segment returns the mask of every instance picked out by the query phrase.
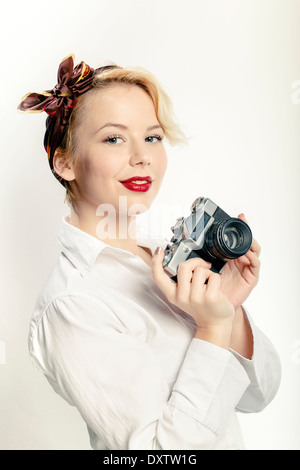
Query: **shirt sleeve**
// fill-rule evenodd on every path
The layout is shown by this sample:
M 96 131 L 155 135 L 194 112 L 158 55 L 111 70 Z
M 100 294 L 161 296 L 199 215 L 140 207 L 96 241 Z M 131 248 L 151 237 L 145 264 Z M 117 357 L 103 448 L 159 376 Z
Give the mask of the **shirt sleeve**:
M 116 450 L 145 449 L 213 449 L 237 405 L 248 408 L 252 398 L 245 399 L 245 393 L 250 383 L 250 379 L 243 362 L 235 354 L 210 343 L 194 338 L 191 342 L 171 393 L 158 359 L 146 343 L 130 335 L 115 313 L 104 305 L 100 308 L 94 299 L 84 295 L 69 296 L 65 295 L 53 301 L 30 333 L 31 357 L 36 366 L 44 373 L 56 392 L 77 408 L 93 435 L 104 449 Z
M 281 365 L 279 357 L 273 345 L 260 329 L 256 327 L 248 312 L 244 308 L 244 313 L 252 331 L 253 337 L 253 355 L 251 360 L 245 358 L 232 349 L 231 351 L 244 368 L 249 378 L 250 383 L 241 399 L 236 407 L 238 411 L 249 413 L 260 412 L 273 400 L 278 390 L 281 379 Z

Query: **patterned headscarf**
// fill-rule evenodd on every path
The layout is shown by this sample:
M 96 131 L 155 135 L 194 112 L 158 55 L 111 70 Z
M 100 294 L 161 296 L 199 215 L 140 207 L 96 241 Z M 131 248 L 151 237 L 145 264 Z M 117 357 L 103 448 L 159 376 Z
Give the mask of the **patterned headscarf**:
M 67 124 L 74 106 L 76 102 L 76 98 L 90 89 L 94 76 L 107 69 L 122 68 L 116 65 L 107 65 L 94 70 L 83 61 L 78 64 L 74 69 L 74 55 L 72 54 L 61 61 L 58 71 L 58 82 L 52 90 L 48 90 L 40 93 L 28 93 L 22 98 L 18 108 L 19 112 L 32 113 L 38 113 L 45 111 L 48 115 L 46 122 L 46 130 L 44 138 L 44 146 L 48 156 L 50 168 L 59 181 L 64 185 L 64 181 L 53 171 L 53 158 L 55 151 L 60 145 L 63 139 Z

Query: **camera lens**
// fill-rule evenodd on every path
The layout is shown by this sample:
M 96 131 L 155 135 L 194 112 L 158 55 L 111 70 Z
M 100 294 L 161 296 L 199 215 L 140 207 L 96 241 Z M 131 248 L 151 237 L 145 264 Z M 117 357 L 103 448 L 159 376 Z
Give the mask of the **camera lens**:
M 206 247 L 211 256 L 221 259 L 235 259 L 245 254 L 250 249 L 252 242 L 252 234 L 248 225 L 240 219 L 234 218 L 222 220 L 215 224 L 213 224 L 206 235 Z
M 232 226 L 231 227 L 227 227 L 224 231 L 224 241 L 228 248 L 232 250 L 235 249 L 235 250 L 242 246 L 242 244 L 244 239 L 242 231 L 236 227 Z

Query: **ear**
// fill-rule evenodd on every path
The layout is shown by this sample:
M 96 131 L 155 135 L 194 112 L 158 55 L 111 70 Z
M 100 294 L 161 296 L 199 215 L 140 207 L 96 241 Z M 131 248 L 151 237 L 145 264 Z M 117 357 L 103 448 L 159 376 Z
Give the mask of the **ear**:
M 65 180 L 67 181 L 71 181 L 75 179 L 75 175 L 72 163 L 67 163 L 64 161 L 64 157 L 58 149 L 56 149 L 54 154 L 53 161 L 53 167 L 56 173 Z

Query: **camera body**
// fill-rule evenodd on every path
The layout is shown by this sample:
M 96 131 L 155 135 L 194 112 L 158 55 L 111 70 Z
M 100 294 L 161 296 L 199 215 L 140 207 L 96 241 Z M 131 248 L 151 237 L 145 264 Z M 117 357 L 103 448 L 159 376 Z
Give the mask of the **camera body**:
M 191 207 L 191 213 L 187 218 L 181 217 L 177 219 L 175 224 L 171 229 L 174 234 L 170 242 L 165 249 L 165 254 L 163 260 L 163 266 L 166 273 L 176 282 L 177 278 L 177 271 L 180 264 L 185 261 L 195 257 L 199 257 L 211 263 L 211 271 L 219 273 L 228 260 L 238 258 L 248 252 L 252 244 L 252 235 L 251 230 L 245 222 L 237 218 L 232 218 L 213 202 L 209 198 L 199 197 L 193 203 Z

